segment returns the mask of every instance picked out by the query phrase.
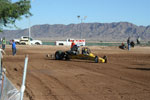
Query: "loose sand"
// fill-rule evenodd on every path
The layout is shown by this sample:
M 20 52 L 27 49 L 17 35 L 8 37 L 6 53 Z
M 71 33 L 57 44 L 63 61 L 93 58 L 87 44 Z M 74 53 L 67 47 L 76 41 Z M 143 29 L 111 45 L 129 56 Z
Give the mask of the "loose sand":
M 108 58 L 108 63 L 95 63 L 92 61 L 81 60 L 59 61 L 46 58 L 46 54 L 54 54 L 56 50 L 68 50 L 70 47 L 44 46 L 17 46 L 17 55 L 12 57 L 11 52 L 11 46 L 7 46 L 6 51 L 7 55 L 5 55 L 3 63 L 7 70 L 7 76 L 18 89 L 21 85 L 25 54 L 29 55 L 28 69 L 27 74 L 26 86 L 25 95 L 24 94 L 25 100 L 150 100 L 150 47 L 136 47 L 131 49 L 130 51 L 126 50 L 122 50 L 116 47 L 107 47 L 93 46 L 89 47 L 93 53 L 99 56 L 104 56 L 105 54 Z

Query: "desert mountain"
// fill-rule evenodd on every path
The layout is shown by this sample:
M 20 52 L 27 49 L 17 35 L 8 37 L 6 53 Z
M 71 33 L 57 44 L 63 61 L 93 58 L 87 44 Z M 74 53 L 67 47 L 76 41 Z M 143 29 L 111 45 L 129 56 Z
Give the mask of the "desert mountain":
M 41 25 L 36 25 L 31 27 L 31 36 L 34 38 L 36 38 L 44 40 L 52 40 L 56 39 L 56 40 L 60 39 L 73 38 L 79 38 L 81 37 L 89 40 L 108 41 L 125 41 L 129 36 L 133 39 L 136 39 L 139 35 L 143 41 L 149 41 L 150 39 L 150 26 L 138 26 L 131 23 L 125 22 L 119 22 L 115 23 L 115 22 L 113 23 L 91 23 L 73 24 L 66 25 L 60 24 L 51 25 L 47 24 Z M 28 34 L 28 29 L 23 29 L 21 30 L 4 30 L 1 34 L 0 32 L 0 37 L 6 37 L 9 41 L 9 39 L 18 38 L 22 36 L 27 36 Z

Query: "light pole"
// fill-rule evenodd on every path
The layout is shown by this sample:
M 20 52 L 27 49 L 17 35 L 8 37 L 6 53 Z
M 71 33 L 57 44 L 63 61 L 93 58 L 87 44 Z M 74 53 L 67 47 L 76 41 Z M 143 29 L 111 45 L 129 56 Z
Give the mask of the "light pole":
M 31 32 L 30 21 L 30 16 L 28 20 L 29 20 L 29 41 L 31 36 Z
M 81 19 L 81 26 L 83 22 L 87 17 L 88 16 L 84 16 L 82 19 L 79 14 L 77 17 L 80 21 Z M 82 29 L 80 25 L 81 32 L 80 33 L 80 39 L 82 39 Z
M 29 44 L 30 44 L 31 32 L 31 28 L 30 24 L 31 26 L 30 15 L 28 19 L 29 23 L 29 29 L 28 27 L 29 31 L 29 35 L 28 33 L 29 37 Z M 30 1 L 30 5 L 32 1 L 33 3 L 34 1 L 34 0 L 27 0 Z

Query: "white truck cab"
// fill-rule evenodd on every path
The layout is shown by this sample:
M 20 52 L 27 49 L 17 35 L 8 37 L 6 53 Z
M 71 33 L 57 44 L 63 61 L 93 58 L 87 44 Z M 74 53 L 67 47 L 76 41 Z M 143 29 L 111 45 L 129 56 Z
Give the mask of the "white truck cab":
M 21 36 L 21 38 L 19 39 L 15 39 L 13 40 L 17 43 L 15 44 L 28 45 L 42 45 L 42 41 L 40 40 L 35 40 L 30 37 L 26 36 Z
M 65 41 L 56 41 L 56 45 L 59 46 L 60 45 L 67 46 L 71 46 L 73 40 L 74 40 L 75 44 L 81 46 L 85 46 L 85 39 L 71 39 L 72 38 L 68 39 Z

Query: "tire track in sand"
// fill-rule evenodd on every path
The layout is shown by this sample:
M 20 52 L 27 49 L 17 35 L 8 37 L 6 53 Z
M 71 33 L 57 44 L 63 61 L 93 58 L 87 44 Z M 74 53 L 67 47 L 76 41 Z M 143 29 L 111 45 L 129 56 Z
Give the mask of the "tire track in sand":
M 50 93 L 54 98 L 55 96 L 55 100 L 61 100 L 59 99 L 63 100 L 63 99 L 65 100 L 66 97 L 70 98 L 67 100 L 82 100 L 82 98 L 69 87 L 55 77 L 51 75 L 42 73 L 38 74 L 39 76 L 33 76 L 39 79 L 37 80 L 40 80 L 43 85 L 44 83 L 44 87 L 48 89 L 51 93 Z M 42 79 L 39 77 L 40 76 L 42 77 Z
M 120 81 L 126 81 L 127 82 L 136 84 L 141 87 L 141 86 L 144 87 L 145 90 L 149 92 L 150 92 L 150 90 L 146 88 L 149 88 L 149 86 L 143 83 L 137 81 L 131 80 L 133 79 L 125 78 L 121 77 L 121 78 L 118 76 L 114 76 L 116 75 L 109 73 L 107 70 L 106 72 L 102 70 L 98 70 L 93 68 L 87 67 L 86 64 L 82 65 L 84 64 L 75 63 L 73 63 L 69 62 L 73 65 L 68 67 L 73 67 L 74 69 L 74 66 L 80 68 L 93 72 L 101 75 L 102 74 L 112 78 L 114 78 Z M 112 70 L 116 72 L 121 71 L 113 68 L 110 68 L 110 70 Z M 95 68 L 100 67 L 99 65 L 95 64 L 91 67 L 96 66 Z M 115 65 L 117 64 L 111 63 L 111 65 Z M 89 63 L 90 62 L 86 62 L 84 63 Z M 126 65 L 121 65 L 124 66 Z M 121 66 L 120 64 L 119 66 Z
M 40 76 L 37 76 L 31 73 L 29 73 L 30 78 L 34 80 L 31 81 L 36 83 L 32 83 L 28 82 L 29 85 L 30 83 L 30 87 L 27 88 L 28 89 L 29 88 L 29 91 L 33 92 L 31 91 L 38 91 L 33 93 L 35 94 L 31 96 L 35 97 L 31 100 L 58 100 L 56 96 L 55 95 L 51 95 L 53 94 L 51 90 L 50 91 L 49 87 L 46 86 L 44 82 L 43 84 L 43 81 L 38 77 Z M 32 89 L 36 89 L 37 90 L 32 90 Z M 39 86 L 34 86 L 37 85 Z M 46 95 L 43 95 L 44 94 Z

